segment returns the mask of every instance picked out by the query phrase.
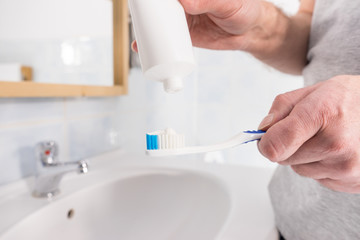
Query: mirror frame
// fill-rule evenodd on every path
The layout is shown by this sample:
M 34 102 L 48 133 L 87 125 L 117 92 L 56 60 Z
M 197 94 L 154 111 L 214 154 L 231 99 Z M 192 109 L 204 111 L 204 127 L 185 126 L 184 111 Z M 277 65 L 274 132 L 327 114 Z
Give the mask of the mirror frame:
M 0 81 L 0 98 L 19 97 L 99 97 L 124 95 L 128 93 L 129 52 L 129 18 L 127 0 L 112 0 L 113 4 L 113 55 L 114 77 L 114 86 L 98 86 L 82 85 L 64 84 L 42 83 L 29 81 L 17 82 Z

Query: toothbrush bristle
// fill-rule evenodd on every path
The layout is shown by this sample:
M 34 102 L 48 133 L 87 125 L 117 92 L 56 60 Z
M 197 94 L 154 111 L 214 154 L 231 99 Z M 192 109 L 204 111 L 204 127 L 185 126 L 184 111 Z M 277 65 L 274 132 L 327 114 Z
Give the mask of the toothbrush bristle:
M 158 138 L 158 137 L 159 136 L 155 135 L 146 134 L 147 150 L 155 150 L 159 149 Z
M 163 131 L 159 132 L 160 131 L 152 133 L 146 134 L 147 151 L 148 150 L 152 150 L 171 149 L 180 148 L 185 146 L 185 140 L 183 135 L 179 135 L 172 131 L 171 132 L 167 131 Z

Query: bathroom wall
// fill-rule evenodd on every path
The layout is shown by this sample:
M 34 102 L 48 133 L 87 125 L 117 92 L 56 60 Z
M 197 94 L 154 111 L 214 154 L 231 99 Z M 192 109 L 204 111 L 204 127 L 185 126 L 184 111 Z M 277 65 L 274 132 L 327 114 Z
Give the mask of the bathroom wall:
M 118 148 L 143 155 L 145 144 L 145 132 L 170 127 L 186 135 L 188 145 L 215 143 L 228 138 L 244 129 L 256 129 L 259 123 L 266 114 L 274 97 L 279 94 L 302 86 L 302 78 L 282 74 L 262 64 L 248 54 L 237 51 L 213 51 L 201 49 L 195 49 L 198 66 L 197 71 L 185 80 L 185 91 L 174 95 L 165 94 L 160 84 L 144 79 L 139 69 L 131 70 L 129 78 L 129 95 L 109 98 L 70 98 L 32 99 L 0 99 L 0 185 L 34 174 L 35 153 L 34 148 L 39 141 L 54 140 L 58 142 L 60 147 L 60 159 L 65 160 L 78 160 Z M 206 155 L 205 160 L 211 162 L 254 165 L 271 167 L 275 166 L 258 154 L 255 142 L 226 151 Z M 289 4 L 284 1 L 276 1 L 291 13 L 295 10 L 299 1 Z

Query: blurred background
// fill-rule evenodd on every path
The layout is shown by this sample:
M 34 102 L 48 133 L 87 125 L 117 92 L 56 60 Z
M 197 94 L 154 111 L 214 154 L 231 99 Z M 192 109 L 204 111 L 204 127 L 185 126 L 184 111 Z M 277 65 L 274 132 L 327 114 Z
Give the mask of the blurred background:
M 129 82 L 129 94 L 125 96 L 100 98 L 52 98 L 0 99 L 0 185 L 8 183 L 34 174 L 34 169 L 32 164 L 35 160 L 34 147 L 36 143 L 45 140 L 56 140 L 60 147 L 60 159 L 65 160 L 78 160 L 118 148 L 144 155 L 145 143 L 145 133 L 169 127 L 186 136 L 187 145 L 209 144 L 220 142 L 244 130 L 255 129 L 268 111 L 275 96 L 303 86 L 303 81 L 301 77 L 286 75 L 266 66 L 248 54 L 238 51 L 213 51 L 202 49 L 194 49 L 198 66 L 196 71 L 185 80 L 185 89 L 181 93 L 170 95 L 164 92 L 161 84 L 143 78 L 141 70 L 137 68 L 130 69 Z M 43 39 L 41 43 L 35 41 L 31 44 L 24 44 L 18 52 L 19 56 L 24 52 L 36 50 L 38 44 L 47 44 L 50 50 L 39 57 L 37 64 L 49 72 L 63 79 L 67 77 L 61 73 L 54 73 L 50 67 L 57 62 L 48 62 L 46 56 L 57 49 L 63 50 L 62 61 L 76 66 L 76 61 L 67 60 L 66 53 L 72 55 L 71 46 L 76 46 L 86 52 L 87 46 L 95 47 L 96 51 L 94 61 L 89 61 L 84 74 L 78 78 L 89 80 L 94 75 L 101 76 L 105 79 L 112 74 L 111 63 L 107 63 L 102 55 L 111 54 L 111 42 L 103 41 L 104 34 L 99 27 L 98 33 L 82 40 L 69 38 Z M 226 151 L 207 155 L 190 156 L 189 158 L 203 158 L 207 161 L 223 162 L 271 167 L 276 167 L 259 154 L 255 142 Z M 1 18 L 5 14 L 0 6 L 0 56 L 4 57 L 9 49 L 14 49 L 13 42 L 9 37 L 13 24 L 5 23 Z M 296 12 L 299 2 L 281 0 L 273 2 L 290 14 Z M 70 6 L 78 13 L 83 11 L 83 4 Z M 67 8 L 68 1 L 64 1 L 62 7 Z M 2 1 L 2 4 L 11 5 L 10 1 Z M 71 17 L 80 17 L 79 15 L 67 16 L 71 23 Z

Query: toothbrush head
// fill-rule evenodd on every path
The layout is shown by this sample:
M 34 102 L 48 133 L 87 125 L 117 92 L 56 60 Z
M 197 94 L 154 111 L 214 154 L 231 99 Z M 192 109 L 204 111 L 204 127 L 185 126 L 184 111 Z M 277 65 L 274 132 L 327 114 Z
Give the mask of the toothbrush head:
M 146 140 L 147 150 L 151 150 L 170 149 L 176 149 L 181 148 L 185 146 L 185 140 L 184 135 L 180 134 L 177 134 L 173 129 L 167 128 L 167 129 L 154 132 L 146 134 Z

